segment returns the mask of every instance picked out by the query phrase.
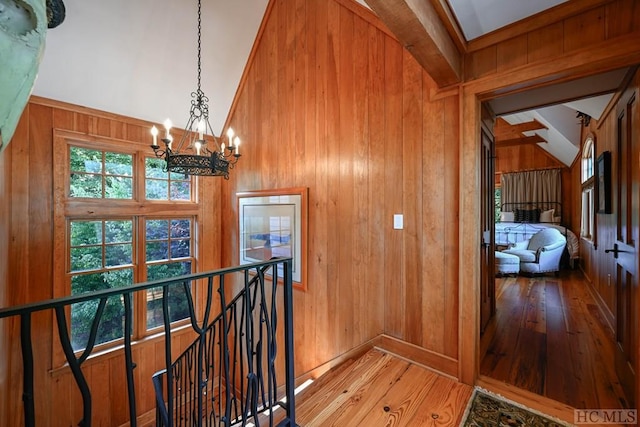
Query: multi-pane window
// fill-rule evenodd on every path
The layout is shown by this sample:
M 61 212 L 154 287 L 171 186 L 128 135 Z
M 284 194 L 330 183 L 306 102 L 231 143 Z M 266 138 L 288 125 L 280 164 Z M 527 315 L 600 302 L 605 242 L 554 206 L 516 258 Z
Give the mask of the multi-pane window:
M 164 170 L 164 160 L 156 158 L 145 158 L 145 197 L 149 200 L 180 200 L 187 201 L 191 200 L 191 180 L 187 175 L 168 172 Z
M 501 196 L 501 188 L 500 186 L 496 186 L 494 190 L 494 218 L 495 222 L 499 222 L 500 220 L 502 207 Z
M 188 274 L 192 272 L 193 259 L 192 254 L 192 221 L 188 219 L 155 219 L 146 221 L 145 243 L 146 257 L 146 273 L 148 281 L 156 280 Z M 151 329 L 162 325 L 163 320 L 162 311 L 163 292 L 162 288 L 154 288 L 148 291 L 147 302 L 147 328 Z M 169 316 L 172 322 L 188 317 L 188 308 L 184 288 L 175 286 L 170 289 L 169 298 Z
M 591 240 L 594 234 L 594 215 L 595 209 L 594 190 L 593 185 L 582 189 L 582 207 L 581 230 L 581 236 L 587 239 Z
M 595 146 L 593 137 L 589 136 L 585 141 L 582 148 L 581 164 L 582 166 L 581 172 L 582 192 L 581 217 L 581 236 L 592 241 L 594 235 L 595 225 L 595 195 L 594 184 L 595 186 L 594 171 Z
M 133 257 L 133 220 L 70 220 L 69 266 L 71 294 L 75 295 L 93 291 L 122 287 L 133 283 L 134 272 Z M 90 332 L 92 321 L 98 308 L 98 301 L 94 300 L 72 305 L 71 311 L 71 335 L 73 348 L 77 350 L 85 347 Z M 98 330 L 96 344 L 100 344 L 123 337 L 123 322 L 124 310 L 120 299 L 111 297 L 106 304 Z
M 108 152 L 73 146 L 70 149 L 70 184 L 69 197 L 86 198 L 133 199 L 133 158 L 131 154 Z
M 593 138 L 587 138 L 584 144 L 583 149 L 581 161 L 582 161 L 582 183 L 584 183 L 593 177 L 594 173 L 594 143 Z
M 65 185 L 56 185 L 57 197 L 64 202 L 55 208 L 57 228 L 64 234 L 64 252 L 56 253 L 56 262 L 64 262 L 64 267 L 56 270 L 64 273 L 56 283 L 56 296 L 75 295 L 98 290 L 118 288 L 141 282 L 170 278 L 192 273 L 196 268 L 195 233 L 198 209 L 193 196 L 193 181 L 188 175 L 170 173 L 164 170 L 164 160 L 146 157 L 144 152 L 117 141 L 92 144 L 87 142 L 67 140 L 67 150 L 64 156 L 57 152 L 55 162 L 66 166 L 57 171 L 54 180 Z M 134 294 L 134 318 L 131 333 L 136 339 L 152 333 L 164 325 L 162 314 L 163 290 L 158 288 Z M 124 335 L 124 309 L 122 297 L 110 297 L 105 305 L 97 331 L 96 345 L 102 345 L 122 339 Z M 98 300 L 71 305 L 70 327 L 72 346 L 76 351 L 86 347 L 94 318 L 99 306 Z M 184 288 L 180 285 L 169 287 L 169 315 L 171 322 L 183 320 L 190 316 Z M 187 204 L 176 214 L 171 214 L 176 203 Z

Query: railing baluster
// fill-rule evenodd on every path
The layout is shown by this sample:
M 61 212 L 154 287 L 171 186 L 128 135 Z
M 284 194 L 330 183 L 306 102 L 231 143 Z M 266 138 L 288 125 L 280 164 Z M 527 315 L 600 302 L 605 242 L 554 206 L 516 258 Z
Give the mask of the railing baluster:
M 124 331 L 124 340 L 125 344 L 124 348 L 126 377 L 127 383 L 127 390 L 129 401 L 129 405 L 130 427 L 137 427 L 135 392 L 135 386 L 133 372 L 135 365 L 132 359 L 131 337 L 132 325 L 132 309 L 131 292 L 122 294 L 125 312 Z
M 57 306 L 55 310 L 59 336 L 65 356 L 81 394 L 83 402 L 83 418 L 79 423 L 79 427 L 90 427 L 91 423 L 92 403 L 90 390 L 81 369 L 81 365 L 75 355 L 69 337 L 64 306 Z
M 295 402 L 296 398 L 295 389 L 296 389 L 294 364 L 293 363 L 294 359 L 293 324 L 293 261 L 290 259 L 284 260 L 284 346 L 286 378 L 287 400 L 287 417 L 289 420 L 289 427 L 296 427 L 296 406 Z
M 153 382 L 156 398 L 156 409 L 157 407 L 156 416 L 156 427 L 164 426 L 166 427 L 170 426 L 167 409 L 163 398 L 164 394 L 164 388 L 163 373 L 166 374 L 166 370 L 163 370 L 153 375 Z
M 221 327 L 223 332 L 220 337 L 221 356 L 221 360 L 224 372 L 220 372 L 224 377 L 227 384 L 225 388 L 225 413 L 222 419 L 225 426 L 229 426 L 231 421 L 231 396 L 228 384 L 230 376 L 229 365 L 229 360 L 227 334 L 228 330 L 227 319 L 227 309 L 225 294 L 225 282 L 224 277 L 222 275 L 218 291 L 220 295 L 220 303 L 222 315 L 221 320 Z
M 35 426 L 35 414 L 34 391 L 33 356 L 33 350 L 31 338 L 31 313 L 25 313 L 20 316 L 21 330 L 21 342 L 23 369 L 23 398 L 24 406 L 25 426 L 31 427 Z
M 247 380 L 246 401 L 244 405 L 243 418 L 247 418 L 249 412 L 253 410 L 250 406 L 251 399 L 254 397 L 255 390 L 253 386 L 254 379 L 253 354 L 253 334 L 252 309 L 249 298 L 247 298 L 247 302 L 244 306 L 244 311 L 243 316 L 245 319 L 245 336 L 244 340 L 246 344 L 247 372 Z M 250 289 L 248 272 L 245 272 L 244 279 L 244 288 L 246 296 L 250 295 Z M 242 382 L 244 382 L 244 375 L 242 378 Z
M 97 337 L 97 331 L 100 323 L 101 317 L 107 302 L 107 298 L 101 298 L 95 315 L 93 319 L 87 344 L 81 356 L 78 360 L 78 364 L 80 365 L 88 358 L 92 351 L 95 345 L 95 341 Z
M 198 392 L 196 397 L 197 399 L 197 414 L 198 426 L 202 426 L 203 404 L 203 393 L 205 384 L 203 378 L 203 358 L 204 354 L 205 338 L 206 328 L 203 328 L 200 332 L 198 339 L 198 344 L 197 351 L 198 349 L 196 364 L 196 379 L 197 383 L 195 388 Z
M 174 419 L 174 411 L 173 374 L 172 366 L 171 337 L 171 330 L 168 304 L 169 290 L 169 285 L 163 285 L 163 302 L 162 306 L 165 337 L 165 359 L 167 379 L 167 397 L 168 403 L 167 405 L 169 422 L 172 424 Z

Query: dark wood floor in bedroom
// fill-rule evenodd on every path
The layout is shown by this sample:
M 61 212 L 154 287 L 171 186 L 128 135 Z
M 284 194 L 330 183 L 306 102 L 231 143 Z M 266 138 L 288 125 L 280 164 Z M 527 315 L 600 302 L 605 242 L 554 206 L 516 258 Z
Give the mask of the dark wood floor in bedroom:
M 614 337 L 579 271 L 563 272 L 560 276 L 496 278 L 496 315 L 484 335 L 481 348 L 487 351 L 481 362 L 481 374 L 516 386 L 577 408 L 624 408 L 628 406 L 614 369 Z

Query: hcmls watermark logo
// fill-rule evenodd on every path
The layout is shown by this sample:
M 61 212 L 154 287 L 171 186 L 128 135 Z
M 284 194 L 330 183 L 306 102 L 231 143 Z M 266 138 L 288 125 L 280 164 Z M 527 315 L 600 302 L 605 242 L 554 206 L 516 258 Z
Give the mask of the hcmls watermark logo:
M 637 410 L 633 409 L 583 409 L 574 411 L 574 423 L 578 425 L 583 424 L 597 425 L 618 424 L 631 424 L 635 425 L 638 420 L 637 414 Z

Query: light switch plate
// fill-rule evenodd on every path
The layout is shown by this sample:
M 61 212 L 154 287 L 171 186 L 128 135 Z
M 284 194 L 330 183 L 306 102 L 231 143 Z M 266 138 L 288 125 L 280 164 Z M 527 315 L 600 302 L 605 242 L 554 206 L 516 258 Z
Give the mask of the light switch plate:
M 394 214 L 393 223 L 393 225 L 394 229 L 403 229 L 403 215 L 401 214 Z

